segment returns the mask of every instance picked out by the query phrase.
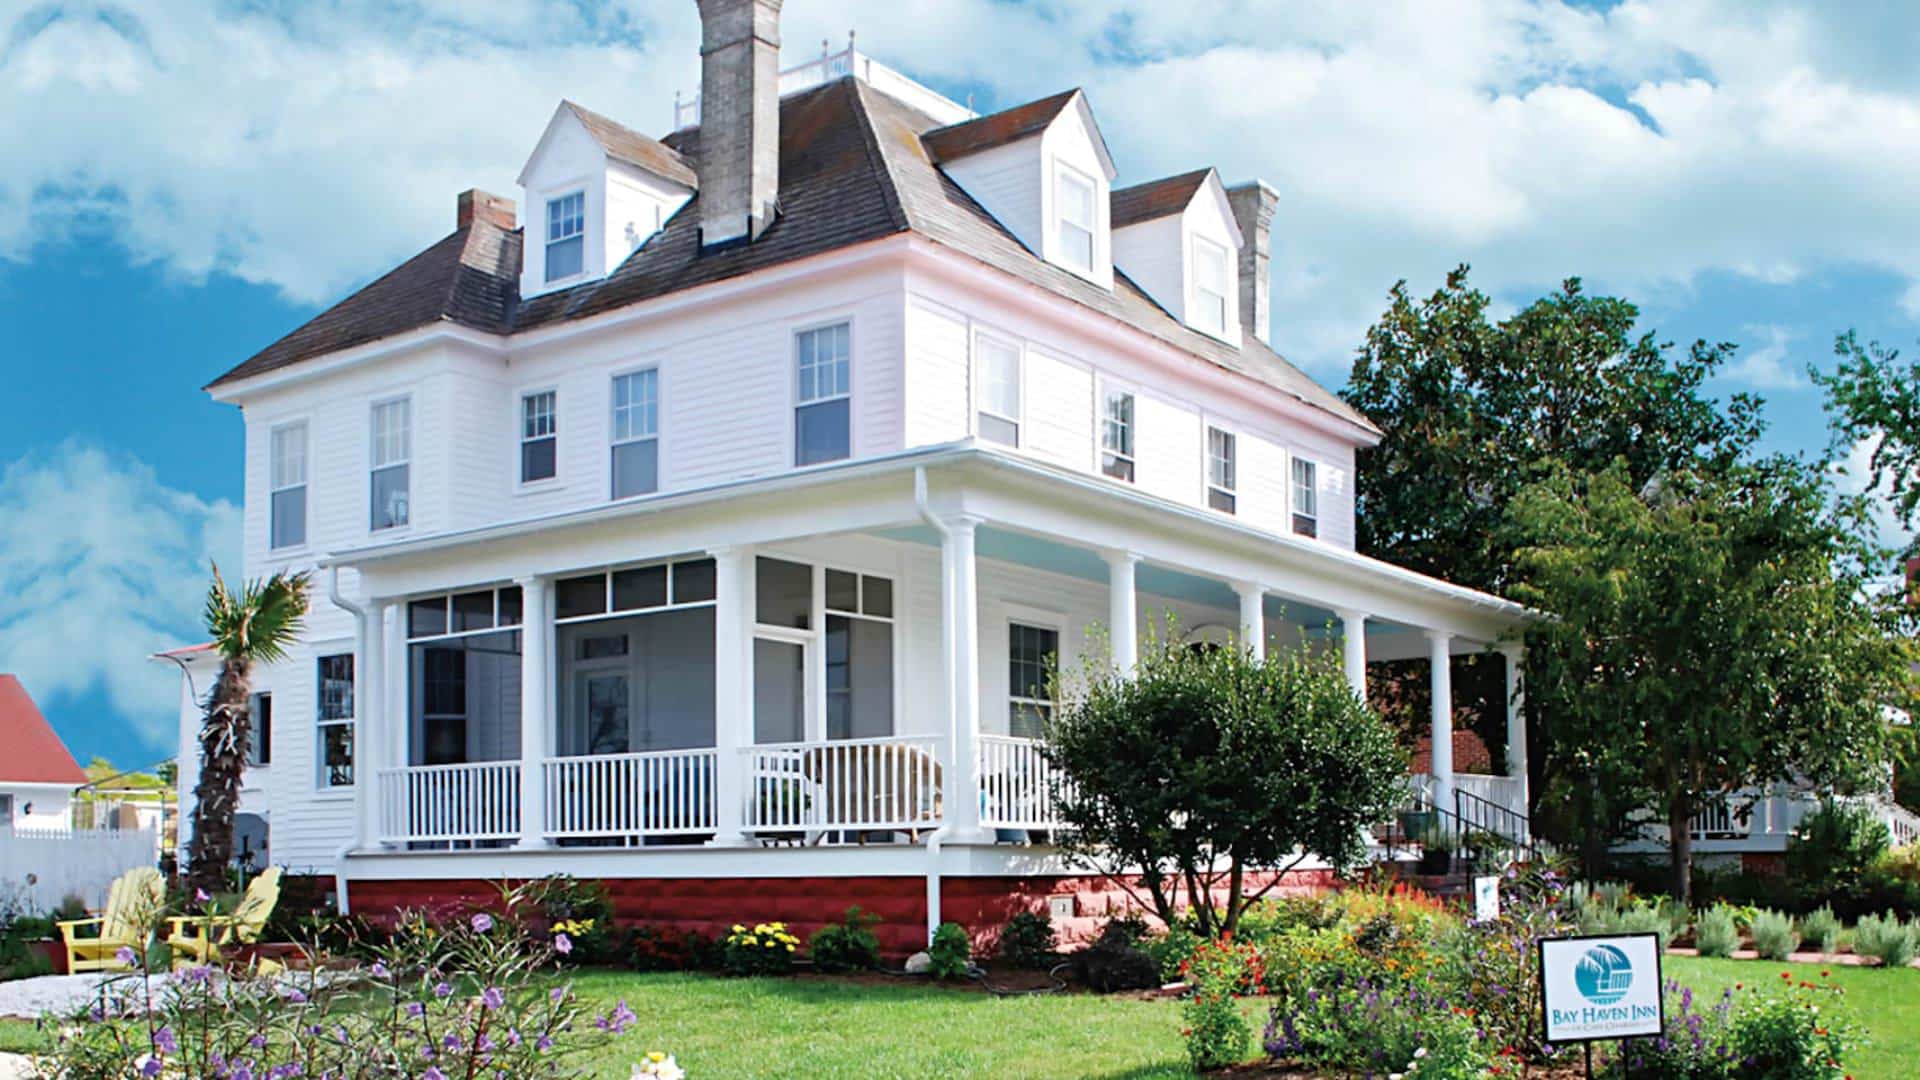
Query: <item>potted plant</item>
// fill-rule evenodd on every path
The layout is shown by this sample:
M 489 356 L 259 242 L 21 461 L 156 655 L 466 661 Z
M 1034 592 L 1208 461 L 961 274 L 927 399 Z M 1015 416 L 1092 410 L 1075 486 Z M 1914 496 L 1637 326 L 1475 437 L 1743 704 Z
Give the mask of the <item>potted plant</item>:
M 1448 830 L 1433 824 L 1420 834 L 1422 853 L 1419 865 L 1419 872 L 1424 875 L 1433 876 L 1445 875 L 1451 871 L 1458 839 Z
M 758 783 L 758 821 L 786 824 L 806 821 L 812 802 L 799 779 L 767 778 Z M 796 841 L 804 839 L 806 830 L 802 828 L 763 827 L 754 830 L 761 839 L 773 841 Z

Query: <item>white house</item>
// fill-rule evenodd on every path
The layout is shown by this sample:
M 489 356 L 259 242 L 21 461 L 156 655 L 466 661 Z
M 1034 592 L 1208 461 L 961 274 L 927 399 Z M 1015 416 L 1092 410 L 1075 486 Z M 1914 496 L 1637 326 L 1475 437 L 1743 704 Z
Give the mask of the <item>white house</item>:
M 0 771 L 0 831 L 12 833 L 65 833 L 72 828 L 71 806 L 74 790 L 87 782 L 87 776 L 49 724 L 19 679 L 13 674 L 0 674 Z
M 1355 456 L 1380 433 L 1270 348 L 1267 260 L 1280 194 L 1258 182 L 1229 186 L 1211 169 L 1123 187 L 1087 95 L 1076 90 L 982 117 L 852 50 L 779 72 L 779 0 L 701 0 L 703 85 L 659 141 L 569 102 L 557 108 L 520 173 L 524 228 L 511 201 L 473 190 L 459 196 L 455 232 L 220 377 L 207 389 L 246 415 L 245 573 L 315 567 L 322 595 L 304 641 L 257 680 L 273 714 L 272 761 L 258 770 L 274 862 L 338 876 L 345 903 L 373 912 L 557 871 L 607 880 L 625 918 L 723 925 L 746 917 L 818 922 L 857 902 L 885 916 L 901 947 L 937 914 L 978 926 L 1042 895 L 1095 905 L 1084 872 L 1052 855 L 1035 734 L 1048 709 L 1038 673 L 1091 656 L 1126 665 L 1168 616 L 1194 638 L 1337 649 L 1357 690 L 1369 659 L 1432 659 L 1436 747 L 1451 748 L 1448 658 L 1492 649 L 1527 616 L 1516 605 L 1354 553 Z M 1516 700 L 1502 777 L 1456 774 L 1443 751 L 1431 781 L 1441 804 L 1525 815 L 1525 736 Z M 183 765 L 191 757 L 192 701 L 183 699 Z

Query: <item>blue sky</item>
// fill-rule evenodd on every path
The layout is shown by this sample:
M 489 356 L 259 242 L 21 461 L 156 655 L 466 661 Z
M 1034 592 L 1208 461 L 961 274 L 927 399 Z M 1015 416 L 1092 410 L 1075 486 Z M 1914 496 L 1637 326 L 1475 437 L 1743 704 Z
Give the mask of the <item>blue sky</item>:
M 1458 261 L 1510 308 L 1580 274 L 1592 289 L 1632 297 L 1666 338 L 1737 341 L 1743 359 L 1715 388 L 1766 395 L 1776 447 L 1817 451 L 1828 436 L 1805 366 L 1828 363 L 1836 330 L 1907 346 L 1920 339 L 1920 83 L 1909 54 L 1920 16 L 1889 0 L 1842 5 L 1749 0 L 1574 4 L 1536 0 L 1425 0 L 1359 5 L 1244 0 L 1179 6 L 1144 0 L 786 0 L 786 56 L 793 63 L 856 28 L 863 50 L 987 111 L 1077 84 L 1087 89 L 1126 184 L 1213 163 L 1232 181 L 1259 175 L 1281 190 L 1275 269 L 1276 344 L 1324 382 L 1338 386 L 1355 343 L 1398 277 L 1425 293 Z M 562 95 L 654 133 L 668 126 L 674 91 L 697 85 L 697 17 L 686 0 L 424 0 L 301 5 L 259 0 L 47 4 L 0 0 L 0 357 L 13 403 L 0 433 L 0 670 L 19 673 L 77 754 L 142 765 L 170 753 L 177 684 L 145 655 L 195 636 L 206 560 L 237 558 L 241 422 L 198 388 L 314 312 L 448 231 L 457 190 L 477 185 L 503 194 Z

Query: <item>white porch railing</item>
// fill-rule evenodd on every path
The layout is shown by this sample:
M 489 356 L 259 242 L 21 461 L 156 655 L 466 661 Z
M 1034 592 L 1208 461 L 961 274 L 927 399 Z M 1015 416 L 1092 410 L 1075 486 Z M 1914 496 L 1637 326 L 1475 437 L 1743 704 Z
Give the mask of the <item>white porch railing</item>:
M 713 748 L 555 758 L 544 762 L 545 797 L 544 834 L 553 839 L 611 836 L 681 836 L 713 833 L 717 829 L 715 792 L 717 752 Z
M 979 775 L 982 825 L 988 828 L 1045 830 L 1059 828 L 1060 824 L 1054 810 L 1054 797 L 1065 778 L 1041 752 L 1041 740 L 983 733 L 979 738 Z
M 381 840 L 391 843 L 507 840 L 519 837 L 521 820 L 520 767 L 518 760 L 391 769 L 380 772 Z
M 744 821 L 749 832 L 816 834 L 825 830 L 894 831 L 920 832 L 938 827 L 943 815 L 943 740 L 933 737 L 888 737 L 817 742 L 757 745 L 744 750 L 748 780 Z

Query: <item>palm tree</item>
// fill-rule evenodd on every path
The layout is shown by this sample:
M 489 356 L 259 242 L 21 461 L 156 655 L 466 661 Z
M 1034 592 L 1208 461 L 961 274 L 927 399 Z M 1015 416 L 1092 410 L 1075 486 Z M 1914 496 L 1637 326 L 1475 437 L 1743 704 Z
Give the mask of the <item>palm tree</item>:
M 188 885 L 212 894 L 223 886 L 233 847 L 234 826 L 242 772 L 249 753 L 251 681 L 254 664 L 283 660 L 287 646 L 300 631 L 309 608 L 310 574 L 278 572 L 266 580 L 246 583 L 238 594 L 230 590 L 215 565 L 205 607 L 205 619 L 214 647 L 221 655 L 221 668 L 208 695 L 200 737 L 201 769 L 195 792 Z

